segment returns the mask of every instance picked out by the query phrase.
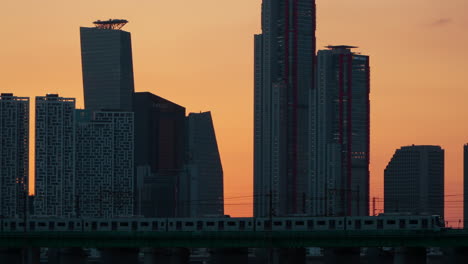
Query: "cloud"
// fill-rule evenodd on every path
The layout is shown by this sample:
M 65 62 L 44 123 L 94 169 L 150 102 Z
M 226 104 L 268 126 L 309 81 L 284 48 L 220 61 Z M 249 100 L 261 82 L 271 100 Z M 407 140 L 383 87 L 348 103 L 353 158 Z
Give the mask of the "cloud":
M 438 27 L 445 26 L 452 23 L 454 21 L 450 18 L 441 18 L 439 19 L 438 19 L 434 21 L 429 25 L 433 27 Z

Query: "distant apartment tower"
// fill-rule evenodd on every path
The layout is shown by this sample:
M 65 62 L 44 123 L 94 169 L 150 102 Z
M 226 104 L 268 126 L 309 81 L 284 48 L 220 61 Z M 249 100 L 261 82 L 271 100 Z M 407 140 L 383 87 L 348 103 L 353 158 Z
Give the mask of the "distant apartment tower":
M 29 98 L 25 97 L 17 97 L 10 93 L 2 93 L 0 96 L 0 217 L 4 218 L 23 217 L 27 207 L 26 197 L 28 196 L 29 146 Z
M 35 149 L 35 190 L 34 209 L 35 215 L 44 216 L 71 217 L 75 215 L 75 200 L 76 196 L 75 189 L 75 98 L 64 98 L 54 94 L 49 94 L 46 96 L 36 97 Z
M 135 132 L 135 143 L 136 189 L 136 200 L 135 202 L 136 214 L 148 217 L 173 217 L 179 215 L 179 207 L 178 209 L 180 176 L 183 170 L 185 153 L 184 142 L 185 108 L 158 96 L 148 92 L 140 92 L 134 94 Z
M 109 218 L 116 217 L 127 217 L 133 215 L 134 197 L 134 133 L 133 129 L 134 119 L 132 112 L 91 112 L 87 110 L 77 110 L 76 137 L 76 174 L 77 214 L 80 217 Z
M 312 126 L 316 128 L 315 140 L 311 142 L 311 148 L 315 147 L 316 159 L 312 160 L 311 168 L 315 168 L 310 179 L 311 189 L 311 214 L 319 216 L 346 216 L 369 215 L 369 174 L 370 118 L 370 76 L 369 57 L 352 52 L 352 46 L 328 46 L 328 50 L 319 50 L 317 57 L 317 80 L 315 102 L 310 103 L 315 107 L 316 119 Z
M 224 216 L 223 170 L 214 127 L 212 117 L 210 112 L 204 112 L 202 113 L 190 113 L 187 118 L 187 161 L 186 166 L 187 180 L 181 187 L 181 192 L 186 194 L 180 203 L 182 207 L 188 208 L 190 217 L 219 216 Z
M 95 28 L 80 27 L 81 44 L 82 72 L 84 92 L 85 108 L 90 111 L 107 110 L 117 110 L 132 111 L 132 95 L 134 91 L 133 65 L 132 58 L 131 38 L 130 33 L 120 29 L 128 22 L 125 20 L 109 20 L 107 21 L 95 21 Z
M 463 171 L 464 179 L 463 177 L 464 184 L 464 202 L 463 200 L 464 208 L 464 229 L 468 228 L 468 144 L 465 144 L 463 148 L 463 158 L 464 164 L 463 162 L 464 172 Z
M 315 0 L 284 1 L 280 0 L 262 0 L 262 34 L 255 35 L 254 42 L 254 194 L 254 216 L 259 217 L 271 215 L 280 216 L 309 213 L 309 203 L 311 195 L 309 192 L 310 160 L 314 158 L 314 151 L 309 146 L 309 140 L 315 129 L 309 125 L 314 123 L 308 120 L 316 115 L 311 112 L 310 97 L 314 87 L 315 61 L 315 48 L 316 42 L 315 33 L 316 23 Z
M 385 203 L 384 208 L 385 213 L 398 213 L 431 214 L 444 216 L 444 150 L 439 146 L 418 146 L 412 145 L 398 149 L 387 166 L 384 173 L 384 199 Z

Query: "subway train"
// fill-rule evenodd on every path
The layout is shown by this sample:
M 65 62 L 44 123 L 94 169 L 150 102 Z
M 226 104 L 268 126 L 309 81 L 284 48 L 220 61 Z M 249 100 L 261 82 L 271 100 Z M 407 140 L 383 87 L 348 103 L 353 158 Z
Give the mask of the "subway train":
M 107 232 L 112 231 L 135 232 L 171 232 L 186 231 L 190 232 L 199 231 L 296 231 L 321 231 L 344 230 L 354 231 L 361 230 L 367 231 L 376 230 L 424 230 L 439 231 L 444 229 L 444 223 L 440 216 L 434 215 L 387 215 L 383 214 L 378 216 L 328 217 L 283 217 L 261 218 L 232 218 L 228 217 L 218 218 L 126 218 L 104 219 L 80 218 L 27 218 L 25 227 L 25 219 L 0 219 L 1 227 L 0 232 L 43 232 L 47 231 L 64 232 Z

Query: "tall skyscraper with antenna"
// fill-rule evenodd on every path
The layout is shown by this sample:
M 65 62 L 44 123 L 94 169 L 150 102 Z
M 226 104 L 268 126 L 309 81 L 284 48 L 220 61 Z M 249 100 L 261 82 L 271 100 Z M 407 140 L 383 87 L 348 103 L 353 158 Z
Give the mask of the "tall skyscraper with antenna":
M 314 129 L 309 125 L 314 123 L 310 105 L 314 82 L 315 55 L 316 43 L 315 33 L 316 21 L 315 0 L 263 0 L 262 7 L 262 34 L 255 35 L 254 91 L 254 216 L 303 214 L 309 212 L 308 202 L 310 199 L 309 188 L 311 176 L 310 160 L 314 158 L 313 148 L 310 144 L 309 138 L 313 137 Z

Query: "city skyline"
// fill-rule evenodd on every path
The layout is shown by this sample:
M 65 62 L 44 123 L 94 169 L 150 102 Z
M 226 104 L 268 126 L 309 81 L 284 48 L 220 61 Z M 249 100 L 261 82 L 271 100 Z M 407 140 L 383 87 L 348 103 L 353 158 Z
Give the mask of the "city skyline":
M 373 57 L 371 137 L 371 196 L 382 197 L 383 169 L 397 147 L 412 144 L 438 144 L 447 150 L 446 193 L 461 194 L 462 154 L 459 147 L 467 141 L 468 128 L 459 122 L 468 116 L 468 111 L 459 111 L 464 107 L 462 99 L 466 93 L 462 89 L 466 79 L 461 74 L 466 62 L 456 58 L 465 52 L 462 48 L 468 40 L 456 33 L 462 30 L 461 23 L 466 23 L 456 10 L 447 10 L 467 3 L 457 1 L 442 7 L 437 4 L 427 8 L 425 17 L 418 13 L 417 19 L 410 18 L 410 12 L 416 12 L 415 3 L 407 3 L 407 10 L 400 13 L 401 19 L 392 24 L 376 16 L 386 8 L 396 12 L 402 11 L 402 2 L 380 4 L 363 1 L 355 3 L 356 7 L 341 6 L 336 3 L 324 4 L 326 1 L 317 1 L 319 47 L 328 44 L 348 44 L 361 46 L 360 50 Z M 134 59 L 137 91 L 150 90 L 188 107 L 188 111 L 211 110 L 214 114 L 223 164 L 225 168 L 226 197 L 252 193 L 252 143 L 251 139 L 252 107 L 252 34 L 258 33 L 259 1 L 251 3 L 241 1 L 232 5 L 234 12 L 245 12 L 248 18 L 232 26 L 228 18 L 221 25 L 234 29 L 232 37 L 221 34 L 220 38 L 209 38 L 213 43 L 207 46 L 213 50 L 213 54 L 221 57 L 225 62 L 209 57 L 207 64 L 219 63 L 228 67 L 216 67 L 204 64 L 195 70 L 194 65 L 200 64 L 199 58 L 206 58 L 206 54 L 196 54 L 206 43 L 198 41 L 199 34 L 188 34 L 194 40 L 193 47 L 178 46 L 175 42 L 178 32 L 182 32 L 177 23 L 172 31 L 161 37 L 162 28 L 156 27 L 143 28 L 154 16 L 137 16 L 136 10 L 125 10 L 124 5 L 112 8 L 112 16 L 130 19 L 127 30 L 132 32 L 135 55 Z M 22 35 L 10 38 L 7 42 L 7 50 L 13 51 L 6 58 L 4 67 L 6 73 L 0 82 L 3 92 L 13 92 L 17 95 L 31 97 L 49 92 L 57 92 L 64 96 L 77 98 L 78 105 L 82 104 L 78 39 L 77 26 L 86 26 L 95 19 L 109 16 L 105 8 L 98 5 L 92 15 L 85 10 L 77 9 L 81 17 L 74 16 L 69 20 L 58 25 L 48 20 L 40 22 L 51 32 L 63 32 L 58 42 L 40 40 L 34 45 L 15 48 L 8 42 L 19 43 Z M 368 13 L 354 20 L 356 26 L 349 30 L 342 30 L 332 26 L 344 21 L 335 17 L 365 4 L 374 10 L 373 14 Z M 381 33 L 372 37 L 363 37 L 357 27 L 374 18 L 376 26 L 398 36 L 396 41 Z M 251 212 L 246 200 L 242 210 L 235 206 L 227 206 L 227 214 L 240 215 Z M 206 28 L 211 31 L 218 30 L 202 22 L 191 25 L 188 29 Z M 174 79 L 176 70 L 187 77 L 187 82 Z M 184 60 L 176 57 L 179 50 L 182 54 L 195 53 Z M 160 37 L 142 44 L 151 32 Z M 238 37 L 242 40 L 239 47 L 227 42 Z M 442 133 L 440 129 L 432 129 L 439 124 L 447 128 L 448 133 Z M 34 83 L 19 78 L 25 71 Z M 20 8 L 8 2 L 6 10 Z M 166 4 L 175 12 L 178 4 Z M 47 61 L 41 61 L 44 54 L 52 57 Z M 35 54 L 36 48 L 42 48 L 42 54 Z M 233 120 L 231 112 L 242 117 Z M 206 79 L 193 77 L 199 72 Z M 233 110 L 240 104 L 244 108 L 239 111 Z M 164 52 L 152 50 L 159 45 Z M 26 54 L 18 56 L 14 54 L 25 50 Z M 54 71 L 62 71 L 62 75 L 54 75 Z M 233 95 L 226 101 L 226 93 Z M 188 15 L 184 8 L 181 15 Z M 447 217 L 461 217 L 461 212 L 454 216 Z M 209 1 L 200 5 L 205 8 Z M 397 31 L 393 26 L 404 28 Z M 234 76 L 229 78 L 224 71 Z M 412 22 L 405 26 L 401 25 L 405 22 Z M 422 35 L 428 37 L 423 42 Z M 36 65 L 46 66 L 40 69 Z

